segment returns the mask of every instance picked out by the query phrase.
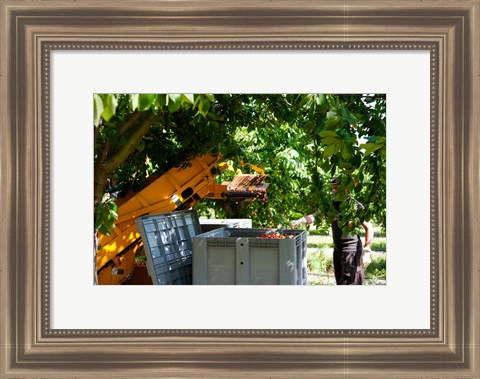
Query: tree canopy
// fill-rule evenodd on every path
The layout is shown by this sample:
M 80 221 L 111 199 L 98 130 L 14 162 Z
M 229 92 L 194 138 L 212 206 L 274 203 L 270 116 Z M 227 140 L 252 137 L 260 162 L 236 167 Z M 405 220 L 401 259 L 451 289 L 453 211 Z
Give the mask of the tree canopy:
M 219 218 L 243 217 L 252 218 L 254 225 L 260 227 L 287 226 L 290 221 L 309 213 L 318 212 L 317 226 L 327 228 L 338 215 L 333 208 L 333 200 L 341 201 L 342 218 L 340 225 L 346 231 L 357 228 L 365 220 L 372 220 L 385 227 L 386 192 L 386 95 L 285 94 L 99 94 L 94 96 L 95 158 L 95 209 L 96 225 L 104 234 L 115 222 L 115 199 L 110 193 L 141 189 L 147 177 L 154 173 L 161 174 L 191 158 L 210 152 L 219 152 L 237 170 L 248 171 L 250 166 L 238 164 L 242 160 L 260 167 L 268 174 L 268 199 L 240 202 L 229 200 L 207 200 L 196 206 L 201 214 L 214 214 Z M 330 183 L 333 177 L 339 182 L 337 193 L 332 192 Z M 218 180 L 229 180 L 235 173 L 227 170 Z M 363 204 L 365 208 L 360 211 L 355 207 L 355 199 Z

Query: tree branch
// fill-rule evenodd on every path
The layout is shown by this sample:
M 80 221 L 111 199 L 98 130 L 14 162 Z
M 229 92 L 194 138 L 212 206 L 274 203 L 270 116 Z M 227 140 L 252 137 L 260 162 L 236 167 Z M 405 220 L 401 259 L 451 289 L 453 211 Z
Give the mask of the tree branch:
M 129 118 L 129 119 L 124 122 L 119 128 L 118 138 L 119 138 L 125 134 L 128 130 L 140 120 L 142 116 L 143 116 L 148 113 L 146 112 L 134 112 Z
M 135 149 L 140 141 L 148 132 L 153 123 L 163 115 L 163 114 L 156 115 L 151 112 L 142 122 L 137 128 L 135 128 L 128 137 L 127 142 L 116 152 L 109 158 L 104 162 L 103 166 L 106 172 L 109 173 L 111 172 L 123 163 L 130 155 Z

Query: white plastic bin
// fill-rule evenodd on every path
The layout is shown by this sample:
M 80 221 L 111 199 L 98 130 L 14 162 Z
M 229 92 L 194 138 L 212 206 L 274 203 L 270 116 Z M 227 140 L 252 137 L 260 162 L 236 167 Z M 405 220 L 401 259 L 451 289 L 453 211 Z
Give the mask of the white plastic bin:
M 193 284 L 202 285 L 305 285 L 307 280 L 306 260 L 307 242 L 305 231 L 295 230 L 273 230 L 282 234 L 290 235 L 294 238 L 278 239 L 259 238 L 271 230 L 255 229 L 223 228 L 200 234 L 193 238 L 193 254 L 192 258 L 193 270 Z
M 204 219 L 200 218 L 199 220 L 202 232 L 203 233 L 220 228 L 252 228 L 252 219 Z

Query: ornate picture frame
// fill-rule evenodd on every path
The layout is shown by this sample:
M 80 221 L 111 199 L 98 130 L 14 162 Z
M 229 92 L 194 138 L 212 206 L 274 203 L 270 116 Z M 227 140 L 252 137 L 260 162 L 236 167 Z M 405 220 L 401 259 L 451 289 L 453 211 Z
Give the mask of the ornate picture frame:
M 1 6 L 2 33 L 1 84 L 1 181 L 4 194 L 1 199 L 0 282 L 0 378 L 37 377 L 131 378 L 140 377 L 218 377 L 375 378 L 480 377 L 480 257 L 479 187 L 480 5 L 479 1 L 406 1 L 398 3 L 385 0 L 335 1 L 244 1 L 230 2 L 158 1 L 122 2 L 89 0 L 69 2 L 47 1 L 2 1 Z M 259 50 L 291 49 L 364 50 L 429 50 L 431 58 L 431 197 L 431 229 L 430 328 L 410 330 L 311 330 L 307 329 L 253 330 L 63 330 L 50 327 L 50 144 L 50 53 L 55 50 L 106 50 L 206 49 Z

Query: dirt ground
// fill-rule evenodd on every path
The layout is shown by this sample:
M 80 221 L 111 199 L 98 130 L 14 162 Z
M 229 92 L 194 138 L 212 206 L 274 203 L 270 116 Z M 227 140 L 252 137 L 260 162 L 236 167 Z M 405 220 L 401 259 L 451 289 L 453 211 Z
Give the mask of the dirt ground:
M 308 273 L 307 285 L 336 285 L 334 275 L 320 275 L 312 273 Z M 387 283 L 388 282 L 384 279 L 366 279 L 365 281 L 365 285 L 386 285 Z

